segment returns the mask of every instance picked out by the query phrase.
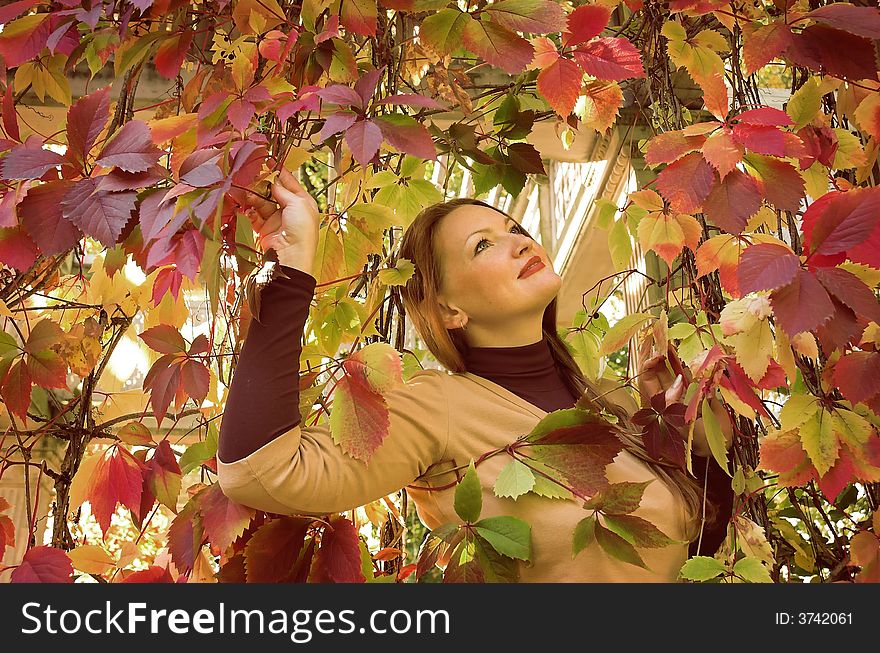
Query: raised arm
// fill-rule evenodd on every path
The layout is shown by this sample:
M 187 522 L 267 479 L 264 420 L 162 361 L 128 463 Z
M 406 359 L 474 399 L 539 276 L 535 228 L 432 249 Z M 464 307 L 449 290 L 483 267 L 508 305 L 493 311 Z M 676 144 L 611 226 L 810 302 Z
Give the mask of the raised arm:
M 417 374 L 408 385 L 387 394 L 385 400 L 389 408 L 389 433 L 368 464 L 347 456 L 333 440 L 326 425 L 300 428 L 299 399 L 299 365 L 303 328 L 317 280 L 310 275 L 317 239 L 318 211 L 315 203 L 290 174 L 284 171 L 272 191 L 282 208 L 268 202 L 258 204 L 253 226 L 260 232 L 261 242 L 275 247 L 279 262 L 266 280 L 251 289 L 248 298 L 255 310 L 233 377 L 221 425 L 218 449 L 219 482 L 225 494 L 237 502 L 266 511 L 284 514 L 323 514 L 347 510 L 389 494 L 414 481 L 444 453 L 449 435 L 446 418 L 448 411 L 441 375 L 435 371 Z

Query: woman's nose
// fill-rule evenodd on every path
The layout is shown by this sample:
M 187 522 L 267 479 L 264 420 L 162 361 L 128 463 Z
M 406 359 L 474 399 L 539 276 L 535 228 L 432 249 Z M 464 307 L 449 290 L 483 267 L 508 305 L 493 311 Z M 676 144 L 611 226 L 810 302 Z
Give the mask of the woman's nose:
M 520 240 L 515 243 L 515 252 L 517 256 L 522 256 L 529 252 L 531 249 L 533 242 L 531 239 L 523 235 L 519 235 Z

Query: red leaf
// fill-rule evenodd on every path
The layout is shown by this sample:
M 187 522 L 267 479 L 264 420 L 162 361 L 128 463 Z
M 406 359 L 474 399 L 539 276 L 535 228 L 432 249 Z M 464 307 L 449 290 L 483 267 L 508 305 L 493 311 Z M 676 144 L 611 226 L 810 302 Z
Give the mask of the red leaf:
M 138 120 L 132 120 L 124 125 L 104 148 L 95 163 L 103 167 L 116 166 L 128 172 L 144 172 L 157 162 L 162 153 L 153 143 L 149 127 L 146 123 Z
M 304 545 L 309 520 L 291 517 L 283 517 L 273 520 L 260 527 L 248 541 L 244 553 L 248 583 L 268 583 L 289 582 L 295 564 Z
M 161 357 L 150 370 L 144 380 L 143 385 L 144 390 L 151 389 L 150 400 L 156 420 L 161 425 L 170 404 L 177 394 L 180 378 L 180 365 L 168 365 L 167 362 L 151 376 L 152 371 L 160 367 Z
M 179 296 L 179 291 L 182 281 L 182 274 L 177 268 L 167 268 L 160 271 L 155 280 L 152 293 L 151 300 L 154 306 L 158 306 L 164 296 L 170 291 L 176 300 Z
M 138 334 L 138 337 L 142 339 L 146 345 L 156 352 L 167 354 L 183 353 L 186 352 L 186 341 L 175 326 L 164 324 L 160 324 Z
M 365 385 L 354 380 L 347 373 L 340 381 L 334 393 L 333 410 L 331 414 L 331 427 L 335 440 L 347 455 L 360 460 L 368 461 L 387 435 L 390 424 L 387 406 L 382 396 L 369 390 Z
M 169 529 L 168 536 L 168 543 L 172 558 L 177 570 L 183 573 L 189 573 L 193 568 L 196 557 L 205 540 L 205 534 L 201 518 L 195 507 L 195 500 L 190 500 L 174 519 Z
M 875 7 L 858 7 L 848 3 L 834 3 L 809 12 L 807 16 L 821 23 L 858 35 L 873 39 L 880 39 L 880 11 Z
M 198 504 L 204 528 L 209 541 L 223 552 L 244 532 L 254 515 L 254 511 L 250 508 L 234 502 L 224 495 L 219 484 L 215 483 L 198 494 Z
M 437 152 L 432 139 L 425 126 L 409 116 L 401 114 L 389 114 L 374 118 L 373 123 L 378 126 L 385 140 L 397 150 L 420 158 L 433 160 L 437 159 Z
M 145 570 L 137 571 L 126 576 L 122 583 L 131 583 L 135 584 L 144 583 L 175 583 L 167 567 L 163 567 L 154 565 Z
M 365 582 L 365 578 L 362 572 L 358 534 L 353 524 L 342 516 L 337 516 L 331 520 L 329 526 L 324 529 L 317 555 L 316 563 L 319 573 L 319 582 L 347 583 L 360 582 Z
M 619 81 L 624 79 L 646 77 L 639 52 L 634 45 L 624 38 L 607 37 L 596 39 L 582 45 L 573 52 L 574 59 L 583 69 L 587 73 L 599 79 Z
M 0 54 L 4 60 L 7 69 L 13 69 L 26 62 L 36 58 L 46 45 L 51 31 L 51 13 L 41 13 L 21 17 L 5 26 L 4 32 L 0 33 Z
M 201 404 L 209 392 L 210 373 L 207 367 L 203 364 L 194 360 L 189 360 L 182 365 L 181 374 L 181 380 L 185 391 L 197 404 Z
M 537 78 L 537 86 L 539 91 L 547 100 L 550 105 L 560 116 L 567 118 L 571 113 L 577 100 L 582 84 L 582 74 L 580 68 L 571 60 L 559 57 L 553 64 L 541 70 Z
M 26 412 L 30 404 L 32 384 L 28 368 L 23 359 L 19 359 L 12 366 L 3 382 L 1 393 L 4 402 L 11 413 L 26 421 Z
M 880 353 L 876 352 L 859 351 L 846 354 L 835 364 L 832 378 L 834 382 L 848 400 L 855 404 L 867 401 L 880 394 Z
M 799 270 L 793 282 L 787 286 L 776 290 L 771 295 L 771 304 L 778 323 L 790 337 L 805 331 L 811 331 L 830 318 L 834 311 L 834 307 L 828 294 L 818 281 L 815 276 L 803 270 Z
M 9 180 L 24 179 L 39 179 L 48 171 L 65 162 L 65 158 L 58 153 L 42 148 L 43 142 L 39 137 L 31 135 L 24 143 L 13 148 L 0 162 L 2 169 L 2 177 Z
M 662 133 L 650 139 L 648 143 L 645 158 L 646 163 L 653 166 L 663 163 L 670 163 L 691 152 L 699 151 L 706 141 L 706 137 L 702 135 L 687 136 L 683 131 L 672 131 Z
M 20 565 L 11 573 L 11 583 L 72 583 L 73 564 L 65 551 L 48 546 L 36 546 L 29 549 L 25 554 Z
M 7 84 L 6 92 L 3 99 L 2 112 L 3 126 L 8 136 L 17 141 L 21 141 L 18 123 L 18 118 L 15 107 L 14 99 L 13 84 Z M 0 24 L 4 24 L 1 19 Z
M 190 30 L 186 30 L 181 33 L 167 38 L 160 44 L 154 57 L 154 63 L 158 72 L 164 77 L 171 80 L 175 79 L 180 72 L 184 60 L 193 40 L 194 33 Z
M 703 157 L 718 171 L 719 177 L 723 180 L 727 174 L 736 169 L 742 158 L 744 152 L 742 146 L 735 141 L 729 128 L 725 127 L 710 135 L 702 148 Z
M 753 152 L 780 157 L 785 155 L 785 142 L 783 134 L 777 127 L 746 124 L 735 124 L 733 128 L 733 136 L 735 140 L 747 149 Z
M 757 212 L 760 207 L 761 199 L 761 193 L 754 178 L 736 169 L 729 172 L 723 179 L 716 182 L 703 203 L 703 211 L 710 220 L 726 232 L 733 234 L 740 234 L 745 228 L 749 218 Z
M 790 27 L 782 20 L 763 25 L 752 23 L 746 23 L 743 27 L 743 34 L 744 40 L 743 55 L 745 66 L 745 72 L 750 75 L 774 59 L 779 57 L 792 41 L 792 35 Z
M 856 315 L 866 319 L 880 324 L 880 305 L 872 289 L 867 286 L 863 281 L 851 273 L 839 268 L 819 268 L 815 272 L 817 278 L 828 292 L 854 311 Z
M 340 20 L 345 27 L 347 31 L 365 36 L 376 36 L 377 11 L 376 0 L 346 0 L 341 7 Z
M 156 186 L 159 182 L 167 179 L 167 174 L 162 167 L 158 165 L 154 165 L 147 171 L 140 173 L 129 173 L 117 168 L 112 170 L 109 174 L 98 177 L 99 182 L 98 186 L 98 190 L 110 192 L 141 189 Z
M 803 228 L 805 245 L 810 253 L 827 256 L 845 252 L 867 240 L 877 228 L 880 221 L 880 187 L 854 188 L 847 192 L 831 191 L 809 206 L 803 217 Z
M 529 42 L 511 30 L 491 22 L 472 19 L 466 22 L 462 37 L 463 46 L 486 61 L 512 75 L 522 72 L 531 62 L 534 56 L 534 48 Z
M 345 139 L 355 159 L 362 167 L 366 167 L 375 156 L 378 151 L 383 139 L 382 132 L 377 124 L 371 120 L 362 120 L 354 123 L 345 133 Z
M 794 167 L 784 161 L 758 154 L 750 154 L 746 161 L 755 169 L 760 179 L 764 196 L 768 202 L 777 208 L 786 211 L 797 212 L 800 207 L 800 202 L 804 195 L 805 185 L 803 178 Z
M 146 465 L 144 479 L 149 490 L 158 501 L 176 513 L 177 509 L 177 501 L 181 486 L 181 470 L 176 457 L 168 441 L 163 439 L 157 445 L 153 456 Z
M 113 444 L 101 455 L 94 468 L 93 474 L 85 497 L 90 503 L 94 515 L 105 535 L 111 524 L 111 518 L 118 504 L 125 506 L 137 515 L 140 506 L 143 476 L 143 464 L 126 449 L 117 444 Z
M 584 5 L 578 7 L 567 16 L 568 27 L 567 32 L 563 33 L 563 46 L 570 47 L 588 41 L 597 36 L 603 31 L 609 22 L 611 9 L 605 6 L 597 5 Z
M 27 271 L 34 263 L 38 254 L 36 245 L 20 226 L 13 228 L 0 228 L 0 262 L 21 271 Z
M 202 261 L 204 253 L 205 237 L 198 229 L 189 229 L 179 236 L 174 252 L 174 262 L 180 272 L 194 282 L 196 281 Z
M 820 72 L 825 72 L 837 78 L 855 80 L 876 78 L 877 66 L 875 60 L 875 51 L 873 43 L 868 39 L 820 24 L 813 24 L 794 37 L 785 52 L 785 57 L 798 65 Z
M 31 8 L 39 4 L 42 4 L 42 0 L 18 0 L 0 8 L 0 24 L 8 23 L 17 18 Z
M 134 208 L 137 197 L 137 193 L 130 191 L 115 193 L 103 192 L 97 189 L 97 180 L 90 178 L 78 180 L 67 193 L 61 203 L 63 216 L 78 226 L 82 232 L 95 238 L 107 247 L 115 245 Z
M 67 388 L 67 365 L 64 359 L 55 352 L 50 350 L 27 355 L 27 366 L 33 383 L 44 388 Z
M 839 448 L 839 454 L 832 468 L 818 479 L 818 484 L 820 489 L 828 501 L 833 502 L 836 498 L 850 482 L 857 479 L 857 475 L 849 449 L 846 445 Z
M 829 354 L 836 350 L 843 350 L 849 344 L 858 344 L 865 327 L 865 319 L 859 320 L 854 312 L 832 295 L 831 300 L 836 310 L 831 318 L 817 328 L 816 333 L 819 343 L 824 353 Z
M 773 290 L 789 284 L 794 278 L 800 266 L 800 260 L 794 253 L 785 246 L 769 243 L 764 243 L 751 246 L 742 253 L 738 270 L 739 288 L 743 294 L 765 290 Z
M 782 110 L 770 107 L 763 107 L 755 109 L 748 110 L 738 115 L 735 119 L 741 123 L 750 125 L 771 126 L 789 126 L 794 124 L 791 118 Z
M 726 371 L 726 376 L 722 376 L 720 385 L 735 393 L 740 400 L 753 409 L 761 415 L 769 419 L 769 415 L 764 407 L 762 402 L 758 396 L 754 392 L 750 378 L 746 375 L 740 366 L 733 361 L 730 361 Z
M 212 148 L 205 148 L 191 153 L 182 163 L 179 171 L 181 183 L 193 188 L 204 188 L 223 180 L 224 176 L 217 162 L 222 156 L 222 152 Z M 184 187 L 184 192 L 192 189 Z
M 797 431 L 785 431 L 774 433 L 763 438 L 760 443 L 760 461 L 758 469 L 780 473 L 776 483 L 782 487 L 791 487 L 804 485 L 810 480 L 816 477 L 816 472 L 807 454 L 803 448 Z
M 692 213 L 699 209 L 711 190 L 715 177 L 713 169 L 703 158 L 700 153 L 691 153 L 666 167 L 658 176 L 656 180 L 656 188 L 670 204 L 674 210 L 684 213 Z
M 67 159 L 76 165 L 83 172 L 86 159 L 109 119 L 109 85 L 86 96 L 82 97 L 69 108 L 67 116 L 67 136 L 68 142 Z

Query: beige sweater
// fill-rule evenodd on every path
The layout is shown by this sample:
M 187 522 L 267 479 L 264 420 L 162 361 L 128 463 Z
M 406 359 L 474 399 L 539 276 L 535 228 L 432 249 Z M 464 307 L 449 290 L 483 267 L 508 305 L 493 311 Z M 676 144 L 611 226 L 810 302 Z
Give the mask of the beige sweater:
M 447 522 L 461 522 L 453 508 L 454 488 L 433 492 L 415 488 L 447 485 L 457 478 L 448 470 L 510 443 L 530 431 L 547 413 L 493 382 L 471 374 L 452 374 L 434 370 L 419 371 L 406 385 L 385 395 L 390 412 L 390 433 L 367 465 L 348 456 L 333 442 L 327 426 L 296 427 L 241 460 L 228 464 L 218 459 L 219 482 L 225 494 L 240 503 L 273 513 L 319 515 L 353 509 L 410 485 L 409 492 L 422 522 L 431 530 Z M 688 544 L 638 550 L 650 571 L 609 557 L 595 541 L 572 560 L 572 536 L 576 523 L 590 514 L 577 499 L 547 499 L 530 493 L 515 499 L 495 497 L 493 489 L 498 474 L 511 458 L 503 453 L 487 459 L 476 468 L 484 491 L 481 518 L 505 514 L 523 519 L 532 526 L 532 563 L 519 562 L 521 582 L 677 582 L 679 570 L 687 558 Z M 686 515 L 684 502 L 647 465 L 623 450 L 605 470 L 610 483 L 654 481 L 647 486 L 640 507 L 633 513 L 652 523 L 672 539 L 684 540 Z

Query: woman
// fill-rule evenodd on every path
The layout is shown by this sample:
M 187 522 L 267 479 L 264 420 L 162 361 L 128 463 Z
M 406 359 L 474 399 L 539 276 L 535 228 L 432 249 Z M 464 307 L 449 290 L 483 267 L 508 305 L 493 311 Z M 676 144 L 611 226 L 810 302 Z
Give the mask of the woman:
M 421 212 L 404 236 L 400 255 L 413 261 L 417 271 L 402 292 L 407 313 L 434 356 L 454 374 L 431 369 L 416 373 L 406 385 L 385 395 L 390 414 L 389 433 L 367 464 L 345 455 L 332 439 L 326 426 L 299 428 L 298 371 L 302 330 L 316 283 L 312 276 L 320 218 L 316 203 L 286 169 L 271 189 L 276 202 L 258 202 L 253 220 L 263 247 L 276 251 L 277 261 L 258 296 L 252 291 L 254 317 L 240 355 L 221 426 L 218 455 L 219 483 L 232 500 L 273 513 L 319 515 L 351 509 L 406 487 L 424 524 L 431 529 L 458 519 L 453 508 L 454 484 L 470 460 L 505 446 L 530 431 L 547 412 L 571 407 L 584 390 L 626 423 L 629 396 L 618 390 L 615 402 L 587 384 L 555 331 L 555 298 L 561 283 L 542 247 L 507 215 L 473 199 L 434 205 Z M 699 528 L 702 488 L 678 469 L 650 460 L 638 435 L 623 431 L 624 448 L 604 470 L 610 483 L 649 481 L 635 515 L 644 518 L 680 544 L 639 550 L 648 570 L 610 557 L 594 542 L 572 560 L 572 535 L 575 525 L 588 514 L 579 501 L 526 494 L 515 500 L 496 497 L 492 489 L 499 472 L 510 460 L 506 454 L 485 458 L 477 469 L 483 491 L 482 517 L 507 514 L 524 520 L 532 526 L 532 562 L 519 564 L 523 582 L 674 582 Z M 681 396 L 681 379 L 671 386 L 654 368 L 643 370 L 643 388 Z M 693 449 L 699 454 L 709 454 L 704 435 L 698 427 Z M 718 407 L 719 418 L 727 425 L 727 415 Z

